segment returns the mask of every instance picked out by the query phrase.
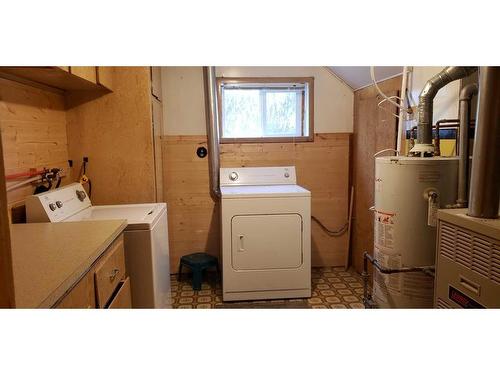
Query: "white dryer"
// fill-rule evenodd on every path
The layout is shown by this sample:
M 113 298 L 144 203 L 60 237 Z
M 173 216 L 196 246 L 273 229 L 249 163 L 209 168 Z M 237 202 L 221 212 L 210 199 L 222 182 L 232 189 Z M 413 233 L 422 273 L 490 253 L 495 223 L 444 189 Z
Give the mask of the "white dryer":
M 126 220 L 128 224 L 124 232 L 124 240 L 126 267 L 131 280 L 132 308 L 171 308 L 169 256 L 167 213 L 166 203 L 155 203 L 93 206 L 81 184 L 73 183 L 60 188 L 43 193 L 27 197 L 26 204 L 27 222 L 48 222 L 91 221 L 121 219 Z
M 311 195 L 309 191 L 297 185 L 295 167 L 267 167 L 263 168 L 220 168 L 221 194 L 223 301 L 293 298 L 311 297 L 311 234 L 310 230 L 311 206 Z

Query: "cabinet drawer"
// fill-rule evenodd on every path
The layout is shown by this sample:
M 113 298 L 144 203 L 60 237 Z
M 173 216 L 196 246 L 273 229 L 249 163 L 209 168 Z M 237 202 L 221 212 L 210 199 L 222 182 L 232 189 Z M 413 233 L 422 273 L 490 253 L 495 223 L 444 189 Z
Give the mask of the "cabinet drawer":
M 92 272 L 88 272 L 56 305 L 57 308 L 95 308 L 95 297 L 94 278 Z
M 95 284 L 98 307 L 104 307 L 116 289 L 121 280 L 125 278 L 125 263 L 124 250 L 123 233 L 110 246 L 104 256 L 97 265 L 95 269 Z
M 110 302 L 108 308 L 112 309 L 117 308 L 131 308 L 131 299 L 130 278 L 128 277 L 124 280 L 120 281 L 118 290 L 117 291 Z

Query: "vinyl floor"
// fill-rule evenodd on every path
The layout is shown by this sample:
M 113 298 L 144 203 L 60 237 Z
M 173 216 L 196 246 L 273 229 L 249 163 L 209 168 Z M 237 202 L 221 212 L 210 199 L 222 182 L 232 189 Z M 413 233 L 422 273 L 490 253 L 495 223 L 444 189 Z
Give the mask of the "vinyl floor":
M 223 302 L 221 286 L 214 274 L 207 274 L 200 291 L 193 291 L 191 284 L 191 274 L 182 274 L 181 281 L 177 281 L 177 275 L 171 275 L 172 301 L 173 308 L 197 308 L 201 309 L 220 308 L 363 308 L 362 300 L 363 290 L 362 280 L 359 274 L 352 269 L 345 271 L 343 267 L 314 267 L 311 272 L 312 280 L 312 297 L 307 299 L 297 299 L 236 302 Z

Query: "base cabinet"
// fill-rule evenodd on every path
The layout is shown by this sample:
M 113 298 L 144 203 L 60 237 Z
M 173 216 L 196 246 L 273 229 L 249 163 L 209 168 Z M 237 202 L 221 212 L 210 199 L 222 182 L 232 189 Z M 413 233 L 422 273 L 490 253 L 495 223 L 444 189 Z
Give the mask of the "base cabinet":
M 94 281 L 94 275 L 89 271 L 64 297 L 57 305 L 57 308 L 76 308 L 83 309 L 92 308 L 90 309 L 96 308 L 95 290 Z
M 85 274 L 55 305 L 56 308 L 131 308 L 131 294 L 130 279 L 127 275 L 125 266 L 123 233 L 106 249 L 106 250 Z

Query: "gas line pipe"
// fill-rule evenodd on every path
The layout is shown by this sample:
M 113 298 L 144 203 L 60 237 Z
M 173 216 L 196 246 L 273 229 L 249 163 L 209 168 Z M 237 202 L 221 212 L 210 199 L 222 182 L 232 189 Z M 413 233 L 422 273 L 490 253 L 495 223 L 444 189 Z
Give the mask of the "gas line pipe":
M 403 273 L 414 272 L 422 272 L 428 276 L 433 277 L 435 276 L 435 267 L 433 266 L 404 267 L 400 268 L 392 268 L 386 267 L 382 265 L 367 252 L 365 251 L 363 254 L 363 271 L 361 275 L 363 279 L 363 303 L 366 308 L 376 308 L 377 306 L 375 302 L 373 301 L 372 296 L 368 291 L 368 283 L 369 279 L 368 268 L 368 261 L 383 274 Z

